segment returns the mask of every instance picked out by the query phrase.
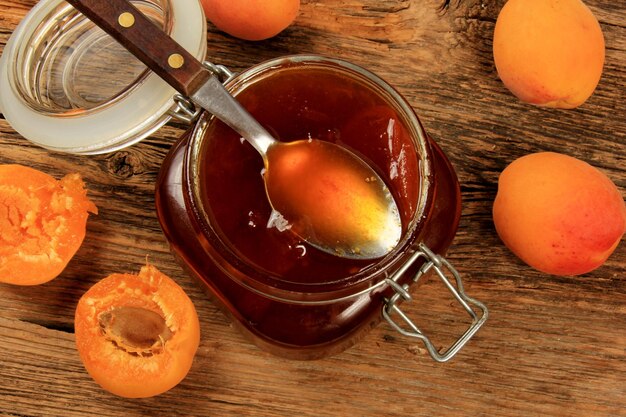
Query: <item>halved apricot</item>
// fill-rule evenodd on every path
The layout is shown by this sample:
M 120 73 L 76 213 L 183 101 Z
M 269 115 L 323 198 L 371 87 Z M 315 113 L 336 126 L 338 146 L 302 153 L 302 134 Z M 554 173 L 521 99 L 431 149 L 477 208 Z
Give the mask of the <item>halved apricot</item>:
M 80 299 L 75 314 L 75 335 L 78 352 L 87 371 L 94 380 L 107 391 L 122 397 L 139 398 L 155 396 L 171 389 L 184 379 L 190 369 L 200 341 L 199 320 L 193 303 L 179 285 L 152 265 L 145 265 L 138 274 L 113 274 L 103 279 L 90 288 Z
M 0 282 L 22 285 L 35 285 L 50 281 L 61 273 L 81 245 L 85 236 L 88 213 L 97 213 L 97 208 L 87 197 L 83 181 L 78 173 L 69 174 L 60 180 L 33 168 L 15 164 L 0 165 Z

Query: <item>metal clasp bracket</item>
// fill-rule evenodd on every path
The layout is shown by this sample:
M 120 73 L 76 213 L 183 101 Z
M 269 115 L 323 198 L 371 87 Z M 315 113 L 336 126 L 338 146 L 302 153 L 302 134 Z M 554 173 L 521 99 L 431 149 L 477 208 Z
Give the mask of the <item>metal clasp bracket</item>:
M 170 116 L 178 120 L 187 124 L 191 124 L 196 120 L 202 110 L 196 107 L 189 98 L 178 93 L 173 96 L 175 107 L 169 111 Z M 228 82 L 235 74 L 226 67 L 222 65 L 217 65 L 205 60 L 202 64 L 207 70 L 217 77 L 223 83 Z
M 434 253 L 425 244 L 419 244 L 419 250 L 393 275 L 385 280 L 388 285 L 394 289 L 395 294 L 383 304 L 382 315 L 401 335 L 417 338 L 423 341 L 431 357 L 438 362 L 445 362 L 449 360 L 467 343 L 486 321 L 488 317 L 488 309 L 484 304 L 466 295 L 463 286 L 461 278 L 457 270 L 443 257 Z M 408 292 L 409 284 L 400 285 L 398 281 L 410 266 L 420 258 L 425 258 L 426 262 L 420 269 L 413 279 L 415 284 L 421 277 L 432 269 L 443 282 L 454 297 L 463 307 L 472 319 L 472 323 L 462 336 L 451 346 L 441 351 L 437 350 L 428 336 L 426 336 L 400 308 L 397 304 L 400 300 L 409 301 L 413 298 Z M 406 330 L 391 317 L 392 313 L 396 313 L 410 329 Z M 446 270 L 450 272 L 454 278 L 456 286 L 446 277 Z M 473 309 L 472 305 L 478 308 L 478 313 Z

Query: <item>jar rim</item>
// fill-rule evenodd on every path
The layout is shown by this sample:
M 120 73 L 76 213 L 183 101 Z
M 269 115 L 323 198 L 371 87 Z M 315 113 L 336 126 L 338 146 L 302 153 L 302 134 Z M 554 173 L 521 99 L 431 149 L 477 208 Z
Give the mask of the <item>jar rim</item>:
M 402 263 L 409 256 L 406 250 L 417 246 L 426 214 L 430 211 L 433 200 L 434 189 L 432 185 L 431 151 L 428 138 L 417 116 L 403 96 L 384 80 L 368 70 L 344 60 L 318 55 L 299 54 L 280 57 L 260 63 L 227 80 L 224 86 L 235 96 L 249 86 L 272 74 L 275 70 L 300 68 L 328 70 L 355 77 L 376 92 L 397 112 L 410 132 L 419 162 L 418 166 L 420 185 L 416 208 L 398 245 L 385 256 L 356 273 L 330 282 L 302 283 L 282 280 L 279 276 L 259 271 L 256 267 L 243 260 L 220 238 L 211 225 L 200 195 L 199 168 L 202 155 L 202 145 L 208 127 L 214 117 L 204 111 L 193 129 L 184 157 L 183 170 L 183 180 L 186 190 L 185 199 L 194 216 L 198 226 L 217 251 L 216 255 L 222 258 L 224 262 L 215 262 L 227 270 L 232 279 L 234 274 L 239 283 L 264 296 L 283 301 L 296 301 L 300 303 L 322 303 L 355 296 L 373 290 L 383 284 L 388 270 Z

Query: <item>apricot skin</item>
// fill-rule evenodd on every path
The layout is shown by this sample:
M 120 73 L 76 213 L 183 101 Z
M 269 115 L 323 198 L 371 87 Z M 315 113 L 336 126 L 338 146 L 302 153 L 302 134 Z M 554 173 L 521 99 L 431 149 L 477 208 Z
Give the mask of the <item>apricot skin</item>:
M 501 239 L 510 250 L 530 266 L 542 272 L 557 275 L 577 275 L 587 273 L 602 265 L 618 245 L 626 230 L 626 206 L 623 198 L 616 186 L 606 175 L 585 162 L 563 154 L 545 152 L 526 155 L 511 163 L 500 175 L 497 194 L 493 208 L 493 217 L 496 229 Z
M 288 27 L 297 17 L 300 6 L 300 0 L 201 0 L 205 15 L 216 27 L 232 36 L 245 40 L 258 41 L 273 37 Z
M 605 56 L 605 45 L 601 27 L 589 8 L 580 0 L 509 0 L 502 9 L 498 17 L 494 31 L 493 46 L 494 59 L 498 74 L 505 86 L 522 101 L 541 106 L 561 108 L 575 108 L 585 102 L 592 94 L 600 80 Z

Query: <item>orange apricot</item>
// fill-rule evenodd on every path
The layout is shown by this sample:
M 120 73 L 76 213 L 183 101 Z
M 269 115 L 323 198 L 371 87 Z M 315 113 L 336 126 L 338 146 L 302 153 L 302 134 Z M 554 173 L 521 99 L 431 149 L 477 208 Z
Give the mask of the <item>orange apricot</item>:
M 276 35 L 288 27 L 296 19 L 300 5 L 300 0 L 201 0 L 206 17 L 219 29 L 237 38 L 254 41 L 266 39 Z
M 79 174 L 69 174 L 60 180 L 33 168 L 15 164 L 0 165 L 0 282 L 22 285 L 35 285 L 50 281 L 61 273 L 80 247 L 86 234 L 86 223 L 89 213 L 97 213 L 97 208 L 87 197 L 83 182 Z
M 499 178 L 497 195 L 493 207 L 493 218 L 497 232 L 507 247 L 527 264 L 540 271 L 556 275 L 577 275 L 589 272 L 602 265 L 618 245 L 626 230 L 626 206 L 623 198 L 615 184 L 602 172 L 585 162 L 563 154 L 548 152 L 528 154 L 516 160 L 503 170 Z
M 176 386 L 188 373 L 199 345 L 200 335 L 199 323 L 195 307 L 182 288 L 152 265 L 145 265 L 138 274 L 113 274 L 95 284 L 80 299 L 75 312 L 75 333 L 77 350 L 88 373 L 104 389 L 119 396 L 130 398 L 142 398 L 158 395 Z
M 509 0 L 504 6 L 498 16 L 493 36 L 493 55 L 498 74 L 507 88 L 522 101 L 542 106 L 561 108 L 574 108 L 585 102 L 592 94 L 600 80 L 605 58 L 605 45 L 602 30 L 597 20 L 589 8 L 580 0 Z

